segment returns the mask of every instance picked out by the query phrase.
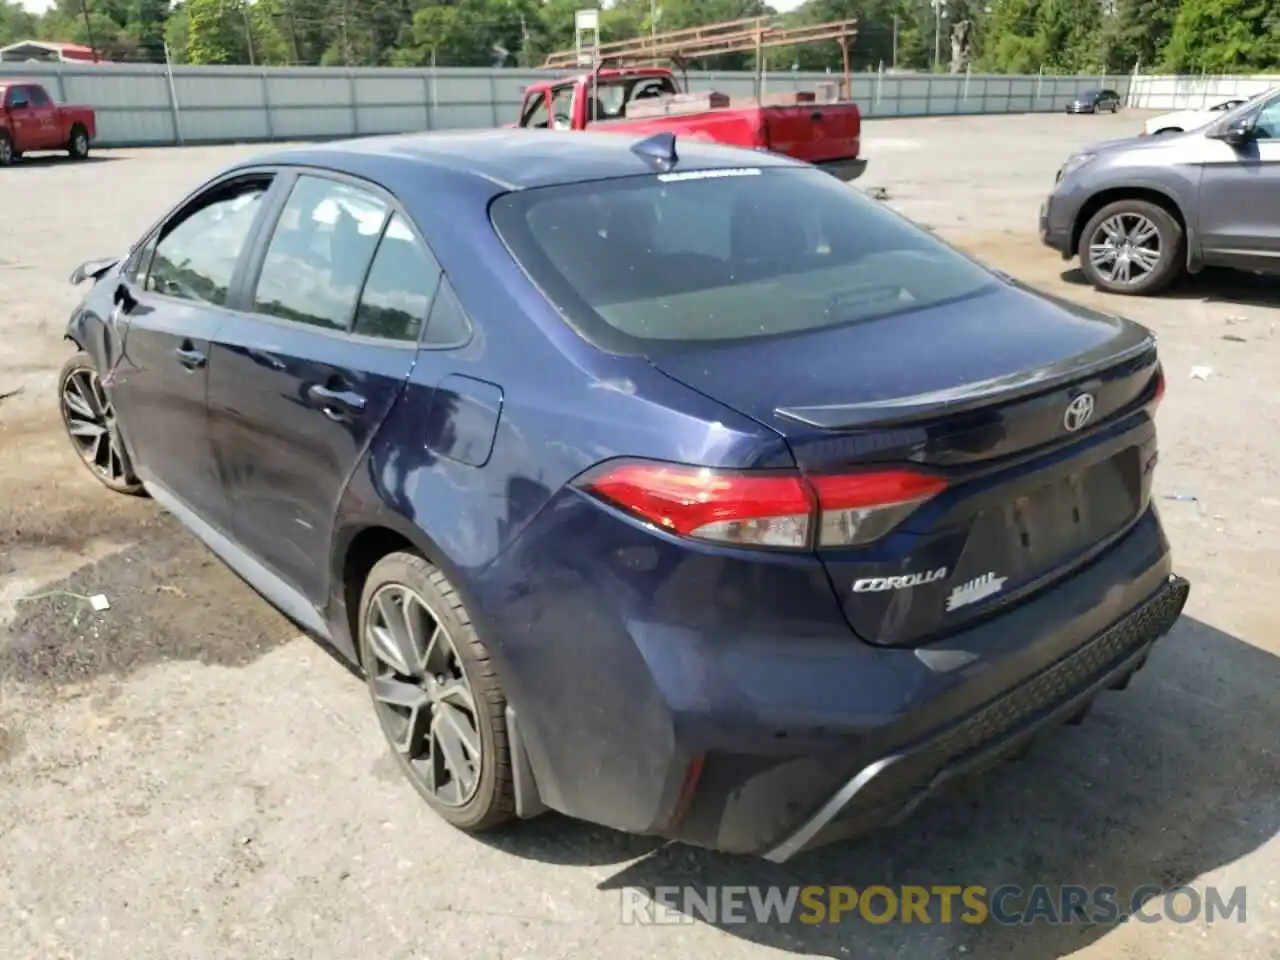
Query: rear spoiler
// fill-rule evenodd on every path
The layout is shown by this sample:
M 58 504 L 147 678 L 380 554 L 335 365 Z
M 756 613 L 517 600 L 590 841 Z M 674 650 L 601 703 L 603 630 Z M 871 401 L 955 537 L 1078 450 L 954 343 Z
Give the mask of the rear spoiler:
M 781 407 L 774 409 L 777 416 L 823 430 L 843 430 L 897 426 L 980 408 L 994 402 L 1007 402 L 1053 389 L 1127 363 L 1156 362 L 1155 339 L 1136 325 L 1130 329 L 1130 343 L 1118 351 L 1112 342 L 1089 354 L 1012 375 L 965 384 L 954 388 L 898 398 L 860 403 L 799 407 Z
M 92 278 L 95 283 L 113 267 L 119 262 L 119 258 L 103 259 L 86 261 L 75 268 L 70 278 L 70 284 L 79 286 L 86 278 Z

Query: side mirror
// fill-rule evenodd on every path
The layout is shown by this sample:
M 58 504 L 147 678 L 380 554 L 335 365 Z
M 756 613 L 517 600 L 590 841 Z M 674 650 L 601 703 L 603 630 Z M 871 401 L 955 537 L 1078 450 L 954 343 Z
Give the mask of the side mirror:
M 1240 118 L 1225 127 L 1221 127 L 1214 131 L 1213 137 L 1221 140 L 1234 147 L 1239 147 L 1252 141 L 1255 137 L 1254 123 L 1252 118 Z
M 16 101 L 9 104 L 9 109 L 12 111 L 19 111 L 27 109 L 30 105 L 28 101 Z

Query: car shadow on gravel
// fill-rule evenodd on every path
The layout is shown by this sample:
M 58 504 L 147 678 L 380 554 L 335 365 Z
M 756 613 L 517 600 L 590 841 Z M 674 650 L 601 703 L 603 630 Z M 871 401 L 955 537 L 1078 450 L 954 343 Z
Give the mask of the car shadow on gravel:
M 101 676 L 121 677 L 153 663 L 184 660 L 239 667 L 298 637 L 300 630 L 282 617 L 167 513 L 157 512 L 134 529 L 141 542 L 81 568 L 62 581 L 45 586 L 17 603 L 17 614 L 7 627 L 0 626 L 0 679 L 31 684 L 82 683 Z M 100 593 L 108 599 L 109 609 L 95 612 L 88 599 Z M 51 533 L 40 541 L 48 544 Z
M 50 167 L 64 164 L 78 166 L 89 164 L 104 163 L 122 159 L 116 156 L 92 154 L 80 160 L 75 160 L 63 154 L 49 154 L 21 158 L 12 167 L 17 169 L 33 167 Z
M 1196 275 L 1184 276 L 1167 290 L 1159 295 L 1159 299 L 1197 300 L 1266 308 L 1280 307 L 1280 275 L 1269 275 L 1223 268 L 1206 268 Z M 1092 287 L 1081 270 L 1077 266 L 1062 273 L 1061 278 L 1064 283 L 1075 286 Z
M 1153 916 L 1162 903 L 1146 884 L 1170 891 L 1252 852 L 1280 832 L 1280 755 L 1274 750 L 1274 732 L 1280 725 L 1280 658 L 1186 616 L 1124 692 L 1106 692 L 1080 727 L 1065 727 L 1047 735 L 1029 754 L 928 803 L 905 823 L 859 840 L 813 851 L 782 865 L 620 835 L 554 817 L 499 834 L 488 842 L 515 855 L 557 863 L 608 864 L 639 856 L 600 886 L 618 893 L 620 923 L 625 897 L 651 910 L 654 888 L 693 885 L 704 895 L 707 887 L 748 886 L 792 888 L 812 885 L 957 887 L 1048 886 L 1114 887 L 1119 916 L 1098 921 L 1096 914 L 1058 925 L 965 924 L 959 899 L 950 923 L 942 923 L 936 898 L 929 907 L 931 923 L 870 923 L 854 910 L 837 923 L 728 922 L 707 916 L 699 904 L 680 912 L 678 894 L 664 893 L 661 900 L 681 922 L 709 922 L 735 937 L 795 954 L 837 958 L 950 957 L 959 952 L 978 957 L 1051 958 L 1071 954 L 1115 929 L 1136 903 Z M 1263 905 L 1248 901 L 1250 920 Z M 1024 902 L 1013 896 L 1006 905 L 1015 911 Z

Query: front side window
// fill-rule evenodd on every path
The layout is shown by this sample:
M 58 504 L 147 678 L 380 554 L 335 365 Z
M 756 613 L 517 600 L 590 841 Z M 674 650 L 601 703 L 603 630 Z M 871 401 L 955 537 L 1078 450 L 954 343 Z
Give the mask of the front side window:
M 19 86 L 9 88 L 7 96 L 7 105 L 12 108 L 30 106 L 30 100 L 27 88 Z
M 570 129 L 572 125 L 572 107 L 573 97 L 575 86 L 566 84 L 554 92 L 551 104 L 552 124 L 554 129 Z
M 1258 111 L 1254 124 L 1254 135 L 1261 140 L 1280 140 L 1280 95 L 1267 103 L 1263 104 Z
M 391 218 L 379 243 L 360 298 L 353 333 L 401 341 L 417 341 L 440 280 L 440 267 L 400 214 Z
M 155 248 L 145 283 L 145 289 L 162 295 L 220 306 L 226 302 L 232 280 L 270 183 L 269 177 L 215 187 L 197 201 L 194 210 L 182 213 L 176 222 L 166 225 Z
M 31 103 L 36 107 L 46 107 L 52 104 L 42 87 L 29 87 Z
M 545 93 L 541 91 L 529 98 L 521 118 L 521 127 L 545 128 L 548 126 L 548 116 Z
M 516 259 L 572 326 L 605 350 L 642 355 L 763 338 L 852 323 L 888 321 L 892 316 L 976 295 L 999 282 L 989 272 L 917 226 L 823 172 L 807 168 L 774 167 L 659 175 L 531 189 L 502 195 L 490 207 L 495 228 Z
M 334 330 L 347 330 L 352 322 L 361 288 L 389 211 L 388 205 L 370 192 L 343 182 L 303 175 L 296 182 L 276 224 L 259 275 L 253 300 L 254 312 Z

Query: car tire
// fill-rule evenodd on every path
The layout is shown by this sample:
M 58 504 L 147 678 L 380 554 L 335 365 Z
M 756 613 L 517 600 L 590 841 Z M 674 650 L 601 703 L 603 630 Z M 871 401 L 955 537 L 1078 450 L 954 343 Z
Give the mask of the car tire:
M 116 492 L 131 495 L 142 495 L 146 491 L 136 475 L 118 428 L 114 408 L 101 383 L 101 378 L 92 358 L 85 352 L 76 352 L 63 366 L 58 379 L 59 407 L 63 423 L 73 447 L 86 467 L 104 486 Z
M 363 587 L 357 623 L 360 658 L 379 723 L 400 769 L 435 812 L 454 827 L 472 833 L 489 830 L 515 818 L 514 775 L 506 725 L 506 698 L 483 642 L 477 634 L 462 599 L 445 574 L 417 553 L 395 552 L 376 562 Z
M 18 158 L 19 154 L 14 148 L 11 140 L 8 134 L 4 132 L 0 132 L 0 167 L 8 166 L 15 162 Z
M 67 147 L 69 156 L 75 160 L 82 160 L 88 157 L 90 149 L 90 143 L 88 133 L 85 127 L 80 124 L 75 124 L 71 129 Z
M 1155 294 L 1165 289 L 1178 278 L 1185 268 L 1185 235 L 1182 227 L 1171 213 L 1159 205 L 1139 199 L 1123 199 L 1104 206 L 1091 217 L 1081 232 L 1077 252 L 1083 274 L 1096 289 L 1110 293 L 1138 296 Z M 1096 240 L 1106 241 L 1095 245 L 1119 247 L 1124 251 L 1123 244 L 1114 241 L 1116 226 L 1120 226 L 1130 243 L 1128 268 L 1121 267 L 1119 254 L 1109 257 L 1105 254 L 1096 259 L 1090 255 Z M 1151 261 L 1151 269 L 1143 269 L 1140 276 L 1132 276 L 1135 262 L 1140 266 Z M 1154 229 L 1155 248 L 1146 237 L 1150 229 Z M 1133 256 L 1136 251 L 1147 251 L 1139 260 Z M 1141 243 L 1133 243 L 1140 237 Z

